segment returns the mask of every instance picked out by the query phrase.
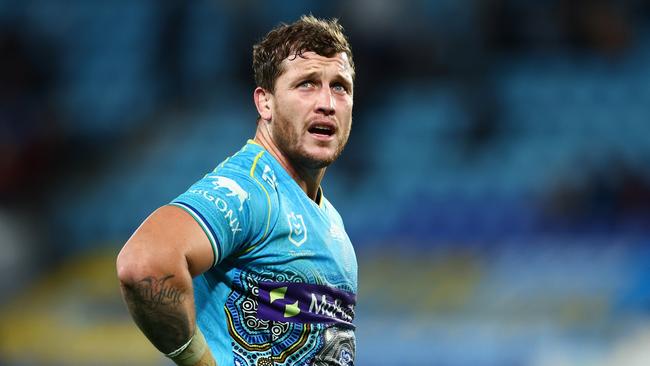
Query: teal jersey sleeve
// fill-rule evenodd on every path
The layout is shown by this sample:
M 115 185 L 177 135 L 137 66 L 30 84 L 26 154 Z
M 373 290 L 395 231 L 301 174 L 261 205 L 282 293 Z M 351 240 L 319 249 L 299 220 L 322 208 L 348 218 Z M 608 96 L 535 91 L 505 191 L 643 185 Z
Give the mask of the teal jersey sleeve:
M 214 257 L 213 266 L 232 254 L 242 252 L 264 240 L 269 231 L 271 210 L 271 198 L 263 186 L 252 176 L 247 176 L 237 171 L 226 169 L 217 169 L 194 184 L 187 191 L 176 198 L 170 204 L 180 207 L 190 214 L 199 224 L 206 234 L 212 246 Z

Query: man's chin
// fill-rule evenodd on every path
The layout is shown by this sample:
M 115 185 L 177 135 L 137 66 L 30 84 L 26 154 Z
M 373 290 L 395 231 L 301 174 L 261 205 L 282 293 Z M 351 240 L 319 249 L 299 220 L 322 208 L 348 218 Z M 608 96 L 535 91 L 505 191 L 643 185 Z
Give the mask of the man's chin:
M 330 152 L 325 154 L 326 153 L 312 153 L 305 151 L 301 152 L 296 160 L 300 163 L 299 164 L 310 169 L 320 169 L 325 168 L 330 165 L 338 158 L 338 154 Z

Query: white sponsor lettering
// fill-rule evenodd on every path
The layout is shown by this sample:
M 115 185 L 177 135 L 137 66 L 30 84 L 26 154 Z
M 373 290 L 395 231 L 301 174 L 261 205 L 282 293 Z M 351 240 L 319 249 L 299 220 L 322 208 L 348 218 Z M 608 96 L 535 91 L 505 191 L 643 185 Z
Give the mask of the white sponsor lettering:
M 342 307 L 340 302 L 337 298 L 332 302 L 328 302 L 326 295 L 321 295 L 320 302 L 316 294 L 312 293 L 310 306 L 308 311 L 314 314 L 327 316 L 331 318 L 337 318 L 347 322 L 352 322 L 353 318 L 348 312 L 354 311 L 352 309 L 348 309 L 348 311 Z
M 214 202 L 216 208 L 219 212 L 223 213 L 223 218 L 227 220 L 233 236 L 238 232 L 241 232 L 242 230 L 239 225 L 239 221 L 237 217 L 235 217 L 233 210 L 229 208 L 228 203 L 221 198 L 212 196 L 208 191 L 202 190 L 198 190 L 194 189 L 189 191 L 189 193 L 196 194 L 201 196 L 210 202 Z
M 309 309 L 309 312 L 317 314 L 322 313 L 323 307 L 323 305 L 327 303 L 326 296 L 324 295 L 321 296 L 321 302 L 319 306 L 318 301 L 318 300 L 315 294 L 311 293 L 311 301 Z
M 229 224 L 234 235 L 237 231 L 241 231 L 241 229 L 239 229 L 239 222 L 237 218 L 233 216 L 233 214 L 232 210 L 228 210 L 228 211 L 224 217 L 228 220 L 229 220 Z
M 229 209 L 228 206 L 227 202 L 220 198 L 216 198 L 215 202 L 214 200 L 216 206 L 218 210 L 222 212 L 226 212 Z

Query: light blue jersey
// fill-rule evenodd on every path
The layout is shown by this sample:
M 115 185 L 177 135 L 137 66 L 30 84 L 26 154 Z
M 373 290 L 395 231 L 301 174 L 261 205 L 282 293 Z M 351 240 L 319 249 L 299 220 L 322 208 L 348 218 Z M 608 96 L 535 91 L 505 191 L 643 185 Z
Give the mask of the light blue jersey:
M 201 225 L 211 243 L 215 259 L 213 267 L 193 281 L 198 323 L 219 365 L 354 365 L 355 343 L 353 322 L 357 288 L 357 263 L 353 248 L 344 228 L 341 217 L 319 190 L 317 202 L 312 201 L 270 153 L 250 139 L 241 150 L 226 160 L 171 203 L 184 209 Z

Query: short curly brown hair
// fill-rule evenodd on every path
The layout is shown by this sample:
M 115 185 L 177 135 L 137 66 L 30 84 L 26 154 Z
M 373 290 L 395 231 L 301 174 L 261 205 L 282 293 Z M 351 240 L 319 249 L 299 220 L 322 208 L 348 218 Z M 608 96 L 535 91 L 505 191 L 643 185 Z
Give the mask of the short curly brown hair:
M 253 68 L 256 85 L 273 92 L 276 80 L 283 72 L 281 64 L 283 60 L 293 54 L 297 57 L 306 52 L 311 51 L 326 57 L 331 57 L 338 53 L 346 52 L 352 72 L 354 78 L 354 66 L 351 48 L 347 38 L 343 32 L 343 27 L 339 24 L 337 19 L 326 20 L 318 19 L 311 15 L 303 15 L 300 19 L 291 24 L 282 23 L 271 31 L 258 43 L 253 46 Z

